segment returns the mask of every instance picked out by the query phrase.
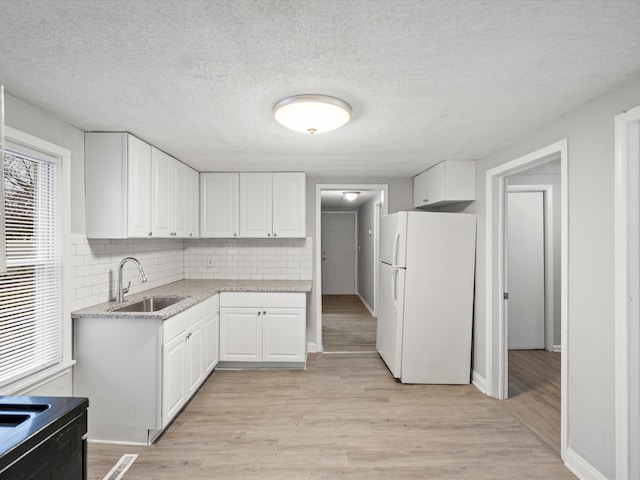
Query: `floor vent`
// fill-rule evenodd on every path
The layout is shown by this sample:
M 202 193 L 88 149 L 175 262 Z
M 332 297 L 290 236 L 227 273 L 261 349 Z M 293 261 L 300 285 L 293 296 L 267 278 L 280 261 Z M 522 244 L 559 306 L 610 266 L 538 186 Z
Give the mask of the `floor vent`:
M 125 472 L 129 469 L 138 456 L 138 454 L 124 454 L 115 465 L 111 470 L 104 478 L 103 480 L 120 480 L 123 476 Z

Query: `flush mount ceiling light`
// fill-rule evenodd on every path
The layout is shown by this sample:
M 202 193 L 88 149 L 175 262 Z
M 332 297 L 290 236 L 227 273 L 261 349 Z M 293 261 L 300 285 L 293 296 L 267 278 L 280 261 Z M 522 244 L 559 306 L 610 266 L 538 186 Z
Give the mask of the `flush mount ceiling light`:
M 359 196 L 360 192 L 343 192 L 343 196 L 346 200 L 351 201 L 353 201 Z
M 306 94 L 287 97 L 276 103 L 273 108 L 275 119 L 281 124 L 288 128 L 298 132 L 311 134 L 327 132 L 339 128 L 349 121 L 352 111 L 350 105 L 341 99 L 330 96 L 315 94 Z

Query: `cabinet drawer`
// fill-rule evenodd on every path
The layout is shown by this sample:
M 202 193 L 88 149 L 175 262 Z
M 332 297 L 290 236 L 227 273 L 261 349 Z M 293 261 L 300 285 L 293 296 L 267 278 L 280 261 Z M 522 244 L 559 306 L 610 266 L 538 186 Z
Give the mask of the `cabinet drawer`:
M 302 308 L 306 307 L 306 293 L 274 292 L 224 292 L 220 294 L 220 307 L 261 307 L 259 308 L 269 307 Z

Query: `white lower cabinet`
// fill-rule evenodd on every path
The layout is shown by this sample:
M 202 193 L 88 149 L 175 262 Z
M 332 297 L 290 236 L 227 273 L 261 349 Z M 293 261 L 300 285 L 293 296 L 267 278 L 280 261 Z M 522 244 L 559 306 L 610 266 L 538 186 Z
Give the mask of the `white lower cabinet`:
M 200 386 L 218 363 L 219 294 L 214 296 L 166 320 L 151 318 L 122 318 L 112 317 L 80 318 L 74 320 L 74 357 L 77 363 L 74 367 L 73 395 L 90 398 L 91 414 L 88 419 L 90 440 L 110 443 L 151 444 L 170 423 Z
M 277 363 L 295 363 L 303 365 L 306 360 L 306 295 L 302 293 L 256 293 L 230 292 L 221 294 L 220 305 L 220 359 L 223 364 L 232 364 L 236 362 L 251 362 L 257 364 L 266 362 Z

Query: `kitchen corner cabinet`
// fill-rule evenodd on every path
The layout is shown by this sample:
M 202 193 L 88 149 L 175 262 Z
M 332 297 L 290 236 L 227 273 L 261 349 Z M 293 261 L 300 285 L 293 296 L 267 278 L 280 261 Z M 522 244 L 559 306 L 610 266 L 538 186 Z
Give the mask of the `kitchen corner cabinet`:
M 439 163 L 422 173 L 414 177 L 414 208 L 430 206 L 442 206 L 450 204 L 475 200 L 475 161 L 469 160 L 447 160 Z
M 152 228 L 153 236 L 163 238 L 185 238 L 197 236 L 198 227 L 192 215 L 198 216 L 197 206 L 199 197 L 198 186 L 194 179 L 198 176 L 197 172 L 152 146 Z M 195 215 L 191 210 L 196 205 Z
M 252 238 L 304 238 L 306 234 L 306 180 L 304 172 L 278 172 L 270 173 L 261 172 L 257 173 L 240 173 L 240 236 Z
M 200 173 L 200 201 L 201 205 L 200 218 L 201 238 L 233 238 L 239 236 L 239 173 Z
M 246 367 L 249 363 L 258 368 L 262 366 L 303 367 L 306 360 L 306 295 L 302 293 L 259 293 L 223 292 L 220 297 L 220 366 Z
M 151 444 L 170 423 L 204 381 L 218 363 L 218 346 L 219 294 L 214 296 L 166 320 L 154 318 L 80 318 L 74 320 L 74 357 L 77 362 L 73 374 L 73 395 L 89 397 L 91 406 L 89 421 L 89 438 L 94 441 L 146 445 Z
M 87 238 L 98 238 L 194 237 L 198 235 L 198 216 L 191 208 L 199 206 L 198 181 L 198 172 L 130 134 L 125 132 L 87 132 L 85 136 L 85 197 Z

